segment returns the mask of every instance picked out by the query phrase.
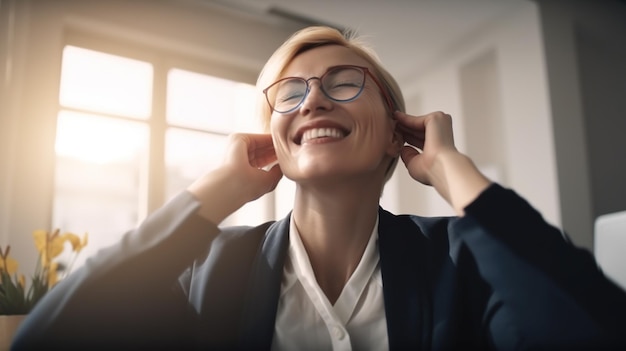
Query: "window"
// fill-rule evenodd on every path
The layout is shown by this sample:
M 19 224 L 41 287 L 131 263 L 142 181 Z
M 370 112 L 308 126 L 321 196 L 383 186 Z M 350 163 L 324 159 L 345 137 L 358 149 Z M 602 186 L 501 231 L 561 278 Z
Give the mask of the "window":
M 55 190 L 53 208 L 53 226 L 80 234 L 89 232 L 89 244 L 74 267 L 80 266 L 85 259 L 101 248 L 116 243 L 125 232 L 134 227 L 149 213 L 177 194 L 202 174 L 218 165 L 224 152 L 227 135 L 234 131 L 259 132 L 261 124 L 254 119 L 254 89 L 253 85 L 221 78 L 168 64 L 166 60 L 133 58 L 75 45 L 67 45 L 63 50 L 56 143 Z M 227 219 L 224 224 L 253 224 L 269 219 L 273 214 L 273 198 L 269 195 L 249 204 Z M 158 100 L 158 96 L 165 96 L 165 104 Z

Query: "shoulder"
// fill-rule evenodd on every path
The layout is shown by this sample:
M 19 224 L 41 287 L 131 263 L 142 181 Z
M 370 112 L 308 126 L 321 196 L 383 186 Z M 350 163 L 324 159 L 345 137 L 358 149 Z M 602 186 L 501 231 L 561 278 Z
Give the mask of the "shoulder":
M 207 248 L 193 262 L 179 277 L 179 282 L 187 291 L 192 280 L 197 279 L 202 276 L 223 275 L 232 275 L 239 271 L 243 272 L 247 271 L 255 258 L 270 227 L 277 222 L 270 221 L 257 226 L 237 226 L 219 227 L 219 233 Z
M 231 245 L 244 244 L 248 242 L 258 241 L 265 235 L 268 229 L 276 221 L 269 221 L 257 226 L 236 226 L 220 227 L 220 233 L 214 240 L 211 246 L 214 247 L 224 245 Z
M 269 229 L 276 221 L 269 221 L 257 226 L 237 226 L 219 227 L 220 231 L 209 247 L 204 255 L 196 259 L 196 265 L 204 263 L 208 258 L 216 259 L 222 257 L 237 257 L 244 260 L 248 257 L 253 256 L 258 250 L 264 239 Z
M 379 212 L 379 216 L 380 220 L 379 225 L 381 230 L 399 232 L 409 235 L 421 235 L 431 239 L 435 236 L 448 234 L 451 224 L 458 220 L 458 217 L 450 216 L 442 216 L 428 217 L 410 214 L 394 214 L 381 208 Z

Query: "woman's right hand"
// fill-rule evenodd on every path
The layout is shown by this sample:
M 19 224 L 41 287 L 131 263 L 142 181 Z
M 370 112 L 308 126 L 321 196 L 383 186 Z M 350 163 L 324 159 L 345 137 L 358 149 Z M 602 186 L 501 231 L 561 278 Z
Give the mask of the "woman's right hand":
M 268 171 L 261 169 L 277 161 L 271 135 L 267 134 L 232 134 L 229 138 L 226 154 L 222 165 L 199 178 L 186 189 L 202 203 L 199 214 L 217 225 L 225 218 L 245 204 L 258 198 L 265 194 L 274 190 L 282 176 L 279 166 L 275 165 Z

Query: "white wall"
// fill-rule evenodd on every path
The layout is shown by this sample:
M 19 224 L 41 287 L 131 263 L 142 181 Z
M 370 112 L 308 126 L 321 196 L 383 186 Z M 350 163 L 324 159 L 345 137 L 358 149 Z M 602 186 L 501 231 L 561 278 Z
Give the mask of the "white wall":
M 421 114 L 441 110 L 453 115 L 454 131 L 458 148 L 482 163 L 477 165 L 489 176 L 503 185 L 514 189 L 538 209 L 549 222 L 560 225 L 560 216 L 554 144 L 539 15 L 535 3 L 528 2 L 495 22 L 468 35 L 436 63 L 416 75 L 414 83 L 404 87 L 408 113 Z M 435 193 L 433 189 L 417 185 L 399 168 L 387 189 L 384 205 L 397 212 L 417 213 L 423 215 L 449 215 L 453 212 Z M 485 100 L 485 112 L 501 111 L 499 127 L 485 126 L 482 136 L 468 135 L 468 131 L 481 132 L 481 127 L 471 123 L 489 122 L 489 119 L 477 118 L 476 108 L 470 106 L 470 101 L 479 95 L 471 90 L 471 80 L 481 75 L 463 74 L 476 69 L 474 63 L 493 54 L 493 60 L 482 60 L 493 66 L 485 71 L 492 75 L 491 82 L 499 86 L 499 93 L 490 100 Z M 502 156 L 487 156 L 470 153 L 498 147 Z M 482 141 L 490 144 L 476 145 Z M 476 89 L 486 88 L 476 85 Z
M 559 175 L 560 198 L 563 225 L 577 243 L 592 249 L 594 220 L 601 215 L 626 209 L 626 165 L 626 150 L 623 146 L 624 116 L 625 103 L 624 92 L 626 85 L 626 47 L 624 39 L 626 35 L 626 7 L 624 2 L 608 0 L 602 1 L 537 1 L 540 6 L 541 21 L 544 40 L 555 137 Z

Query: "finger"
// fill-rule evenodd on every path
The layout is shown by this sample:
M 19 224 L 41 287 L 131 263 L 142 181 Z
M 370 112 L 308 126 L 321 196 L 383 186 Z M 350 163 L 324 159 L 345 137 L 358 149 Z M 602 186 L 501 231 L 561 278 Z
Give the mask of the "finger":
M 402 125 L 398 125 L 397 130 L 403 134 L 404 135 L 413 135 L 411 136 L 423 138 L 425 134 L 425 130 L 412 129 L 412 128 Z
M 418 139 L 422 141 L 424 140 L 426 131 L 424 119 L 420 117 L 410 117 L 410 122 L 405 119 L 398 119 L 397 129 L 402 135 L 406 140 L 414 140 Z
M 411 135 L 404 135 L 404 141 L 410 145 L 411 145 L 419 149 L 423 149 L 425 143 L 425 139 L 422 137 L 418 137 Z
M 251 166 L 258 168 L 262 168 L 276 162 L 277 161 L 277 157 L 273 149 L 260 153 L 255 153 L 249 156 L 249 161 Z
M 252 171 L 253 176 L 251 177 L 252 183 L 254 183 L 255 192 L 252 199 L 253 200 L 257 199 L 262 196 L 274 190 L 278 184 L 283 175 L 280 166 L 276 165 L 269 170 L 257 169 Z
M 425 116 L 416 116 L 410 115 L 400 111 L 395 111 L 394 115 L 401 126 L 407 127 L 412 130 L 417 129 L 423 130 L 425 128 L 424 123 L 425 125 Z
M 402 136 L 405 142 L 420 148 L 423 144 L 425 139 L 425 131 L 418 131 L 410 129 L 404 126 L 398 125 L 397 130 Z
M 272 134 L 244 134 L 249 141 L 248 143 L 251 147 L 256 148 L 262 148 L 270 146 L 273 146 L 273 141 L 271 135 Z
M 266 166 L 276 161 L 277 159 L 276 153 L 273 144 L 260 148 L 252 149 L 248 150 L 248 158 L 252 166 L 259 168 Z
M 270 134 L 248 134 L 239 133 L 231 135 L 231 142 L 234 146 L 236 150 L 235 152 L 242 157 L 246 155 L 250 165 L 257 168 L 263 167 L 276 161 L 276 156 L 272 139 Z
M 407 133 L 424 133 L 423 129 L 414 128 L 411 126 L 404 124 L 397 123 L 397 129 Z
M 400 155 L 403 162 L 406 164 L 410 163 L 411 160 L 415 157 L 420 155 L 420 152 L 414 148 L 409 146 L 404 146 L 401 151 Z

